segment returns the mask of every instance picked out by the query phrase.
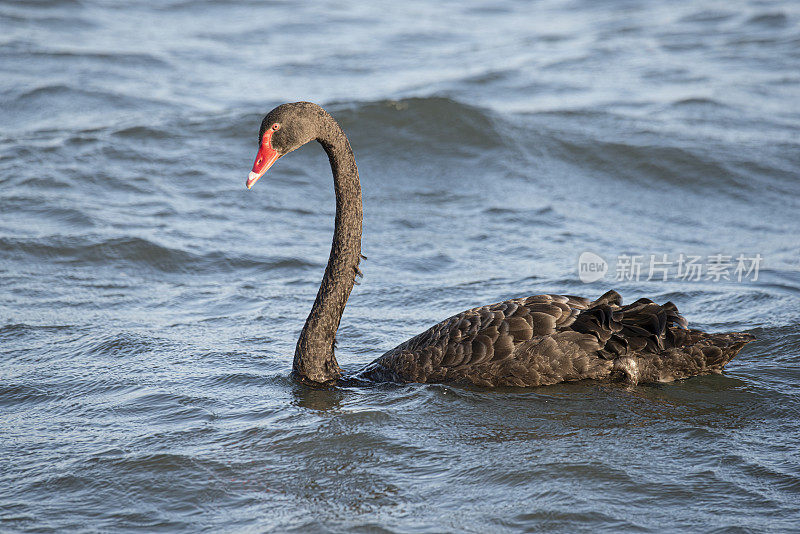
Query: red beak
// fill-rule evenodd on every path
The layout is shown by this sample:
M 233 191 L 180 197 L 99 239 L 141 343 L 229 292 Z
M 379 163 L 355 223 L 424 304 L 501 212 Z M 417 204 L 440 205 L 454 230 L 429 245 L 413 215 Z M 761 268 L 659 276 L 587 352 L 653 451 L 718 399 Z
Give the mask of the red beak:
M 268 130 L 264 135 L 251 172 L 250 172 L 246 182 L 246 186 L 249 190 L 255 183 L 272 165 L 278 159 L 279 155 L 271 145 L 272 130 Z

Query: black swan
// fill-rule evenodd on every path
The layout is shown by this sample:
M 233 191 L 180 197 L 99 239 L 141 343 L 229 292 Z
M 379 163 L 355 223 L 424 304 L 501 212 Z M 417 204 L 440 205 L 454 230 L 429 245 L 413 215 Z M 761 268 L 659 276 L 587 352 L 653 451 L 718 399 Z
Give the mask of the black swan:
M 466 383 L 481 386 L 538 386 L 585 379 L 617 379 L 633 383 L 670 381 L 703 374 L 718 373 L 754 336 L 747 333 L 704 333 L 690 328 L 671 301 L 661 305 L 645 298 L 624 306 L 618 293 L 611 290 L 595 300 L 565 295 L 540 295 L 514 299 L 470 309 L 448 319 L 392 349 L 357 373 L 353 378 L 374 381 Z M 358 170 L 348 139 L 336 121 L 320 106 L 307 102 L 281 104 L 266 115 L 259 130 L 259 150 L 246 184 L 249 190 L 277 159 L 315 139 L 328 155 L 333 174 L 336 202 L 335 226 L 331 251 L 318 294 L 298 340 L 293 365 L 293 376 L 304 382 L 323 384 L 342 380 L 342 373 L 334 354 L 335 336 L 356 276 L 360 275 L 362 220 L 362 201 Z

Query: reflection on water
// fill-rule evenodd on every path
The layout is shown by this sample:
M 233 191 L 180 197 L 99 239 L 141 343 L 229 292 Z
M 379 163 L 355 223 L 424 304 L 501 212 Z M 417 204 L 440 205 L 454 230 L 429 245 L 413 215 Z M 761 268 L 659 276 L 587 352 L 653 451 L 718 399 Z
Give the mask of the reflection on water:
M 342 401 L 345 397 L 346 393 L 336 386 L 324 387 L 315 387 L 303 384 L 296 384 L 292 391 L 295 405 L 299 407 L 326 413 L 339 413 Z

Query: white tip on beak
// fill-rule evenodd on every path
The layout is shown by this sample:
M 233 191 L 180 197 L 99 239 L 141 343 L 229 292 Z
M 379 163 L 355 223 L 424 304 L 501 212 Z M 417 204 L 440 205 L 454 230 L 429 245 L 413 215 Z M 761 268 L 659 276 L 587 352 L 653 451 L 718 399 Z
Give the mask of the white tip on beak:
M 253 184 L 260 178 L 260 175 L 256 173 L 251 171 L 248 176 L 247 183 L 246 181 L 246 186 L 248 190 L 252 188 Z

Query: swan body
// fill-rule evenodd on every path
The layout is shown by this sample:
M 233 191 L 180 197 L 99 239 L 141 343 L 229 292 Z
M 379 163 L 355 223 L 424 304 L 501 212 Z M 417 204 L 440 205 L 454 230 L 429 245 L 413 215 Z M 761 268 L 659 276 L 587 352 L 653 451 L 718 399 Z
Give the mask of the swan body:
M 620 379 L 631 383 L 671 381 L 701 374 L 718 373 L 754 337 L 747 333 L 704 333 L 690 328 L 671 301 L 660 305 L 646 298 L 624 306 L 618 292 L 610 291 L 595 300 L 567 295 L 536 295 L 473 308 L 449 318 L 392 349 L 357 373 L 354 378 L 376 381 L 463 383 L 489 387 L 506 386 L 531 387 L 585 379 Z M 334 119 L 322 108 L 307 101 L 278 106 L 263 119 L 259 135 L 259 151 L 246 184 L 249 190 L 276 160 L 313 139 L 320 143 L 328 155 L 333 173 L 336 198 L 336 217 L 330 258 L 318 293 L 297 344 L 292 375 L 304 382 L 325 383 L 338 381 L 343 375 L 334 354 L 336 332 L 356 276 L 360 275 L 362 216 L 361 190 L 355 160 L 347 138 Z
M 426 382 L 464 382 L 482 386 L 539 386 L 574 380 L 616 378 L 629 382 L 666 382 L 696 375 L 721 372 L 724 365 L 753 337 L 743 333 L 709 334 L 686 328 L 686 322 L 671 302 L 661 305 L 645 298 L 623 307 L 618 292 L 610 291 L 594 301 L 581 297 L 558 295 L 539 295 L 509 300 L 468 310 L 446 320 L 384 354 L 363 371 L 362 375 L 374 379 Z

